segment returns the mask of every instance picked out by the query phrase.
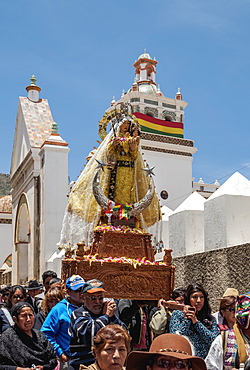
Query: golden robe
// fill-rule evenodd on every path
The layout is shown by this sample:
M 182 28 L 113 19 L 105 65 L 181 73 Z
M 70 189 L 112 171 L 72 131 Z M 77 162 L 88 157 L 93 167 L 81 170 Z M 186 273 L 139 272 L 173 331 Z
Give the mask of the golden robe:
M 133 151 L 130 148 L 130 137 L 126 137 L 119 135 L 121 139 L 119 145 L 115 147 L 112 140 L 108 145 L 107 152 L 107 158 L 115 158 L 115 168 L 110 173 L 109 180 L 108 189 L 106 189 L 106 194 L 108 198 L 119 204 L 132 204 L 136 202 L 135 170 L 134 166 L 138 153 L 138 148 Z M 113 176 L 116 178 L 112 181 Z
M 132 204 L 137 202 L 145 196 L 149 186 L 149 179 L 141 168 L 145 168 L 144 162 L 139 147 L 133 152 L 129 146 L 132 137 L 123 138 L 121 134 L 121 141 L 119 147 L 114 147 L 112 143 L 113 138 L 106 137 L 87 164 L 84 170 L 70 193 L 68 204 L 64 217 L 60 243 L 59 241 L 60 248 L 69 248 L 84 240 L 87 246 L 92 243 L 93 233 L 94 228 L 99 224 L 101 216 L 101 209 L 95 199 L 92 187 L 93 181 L 97 168 L 97 164 L 96 160 L 108 163 L 111 157 L 115 158 L 115 162 L 118 164 L 115 179 L 114 198 L 112 199 L 115 203 L 122 204 Z M 138 216 L 140 227 L 146 229 L 154 224 L 161 219 L 161 215 L 159 203 L 156 192 L 150 205 Z M 105 166 L 103 171 L 101 171 L 100 181 L 100 185 L 107 197 L 109 195 L 111 174 L 112 171 Z M 131 165 L 119 167 L 119 161 L 131 163 Z

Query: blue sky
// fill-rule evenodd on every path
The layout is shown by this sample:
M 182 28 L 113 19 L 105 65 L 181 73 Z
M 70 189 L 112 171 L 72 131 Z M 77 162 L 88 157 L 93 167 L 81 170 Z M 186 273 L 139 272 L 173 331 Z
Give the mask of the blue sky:
M 250 93 L 250 0 L 209 0 L 143 0 L 66 0 L 7 0 L 0 3 L 0 45 L 1 49 L 0 68 L 0 107 L 1 111 L 0 126 L 0 172 L 9 173 L 17 107 L 18 96 L 26 96 L 26 88 L 33 73 L 37 78 L 37 83 L 42 89 L 40 97 L 48 99 L 54 120 L 58 123 L 60 134 L 69 144 L 71 150 L 69 156 L 69 176 L 74 181 L 82 169 L 87 155 L 96 144 L 98 123 L 113 97 L 118 99 L 123 91 L 130 88 L 134 78 L 134 61 L 145 50 L 157 59 L 157 80 L 164 95 L 173 98 L 179 86 L 185 99 L 189 104 L 185 111 L 185 138 L 194 140 L 198 151 L 194 156 L 193 175 L 197 182 L 201 176 L 205 182 L 212 183 L 218 178 L 222 184 L 231 173 L 244 167 L 240 172 L 250 179 L 249 139 L 250 129 L 249 109 Z

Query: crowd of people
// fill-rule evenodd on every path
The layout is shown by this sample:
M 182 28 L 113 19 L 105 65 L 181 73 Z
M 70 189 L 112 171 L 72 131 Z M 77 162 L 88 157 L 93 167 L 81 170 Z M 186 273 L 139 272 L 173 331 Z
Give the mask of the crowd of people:
M 191 284 L 174 290 L 169 301 L 160 299 L 156 307 L 149 305 L 150 302 L 126 299 L 115 300 L 105 297 L 106 290 L 102 282 L 96 279 L 86 281 L 79 275 L 70 276 L 64 283 L 53 271 L 47 271 L 42 275 L 43 285 L 35 280 L 30 281 L 25 287 L 20 285 L 2 287 L 0 293 L 1 302 L 0 315 L 0 370 L 28 370 L 32 369 L 43 370 L 112 370 L 133 370 L 188 369 L 221 370 L 250 369 L 250 293 L 240 294 L 235 288 L 228 288 L 218 299 L 218 312 L 212 313 L 207 292 L 200 284 Z

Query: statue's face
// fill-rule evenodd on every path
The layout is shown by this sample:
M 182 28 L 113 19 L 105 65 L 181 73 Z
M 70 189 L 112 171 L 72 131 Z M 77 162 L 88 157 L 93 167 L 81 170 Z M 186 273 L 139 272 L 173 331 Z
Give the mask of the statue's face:
M 137 137 L 139 134 L 138 129 L 135 129 L 133 132 L 133 137 Z
M 121 124 L 120 128 L 120 132 L 123 133 L 124 133 L 128 132 L 130 124 L 130 123 L 129 121 L 125 121 Z

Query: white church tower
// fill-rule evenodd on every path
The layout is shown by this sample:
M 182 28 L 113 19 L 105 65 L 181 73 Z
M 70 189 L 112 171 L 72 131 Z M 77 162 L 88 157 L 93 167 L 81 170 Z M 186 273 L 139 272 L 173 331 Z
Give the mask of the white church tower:
M 53 119 L 47 99 L 41 99 L 39 95 L 41 88 L 36 85 L 36 78 L 32 76 L 30 85 L 26 87 L 28 97 L 19 97 L 19 100 L 10 172 L 12 189 L 13 231 L 12 270 L 12 284 L 24 283 L 31 279 L 40 279 L 42 272 L 47 269 L 49 259 L 57 249 L 57 243 L 59 239 L 63 215 L 67 203 L 68 183 L 68 145 L 57 132 L 57 126 Z
M 130 89 L 125 94 L 124 91 L 119 101 L 112 100 L 110 108 L 106 111 L 107 113 L 114 109 L 115 104 L 122 102 L 128 102 L 133 106 L 133 111 L 141 126 L 141 145 L 144 158 L 150 167 L 154 167 L 156 189 L 159 196 L 161 205 L 166 206 L 173 210 L 177 208 L 192 192 L 192 169 L 193 155 L 197 150 L 194 146 L 194 141 L 184 138 L 184 110 L 189 104 L 182 99 L 182 95 L 179 88 L 174 98 L 165 97 L 156 83 L 156 66 L 158 62 L 154 59 L 145 51 L 134 63 L 135 71 L 135 79 Z

